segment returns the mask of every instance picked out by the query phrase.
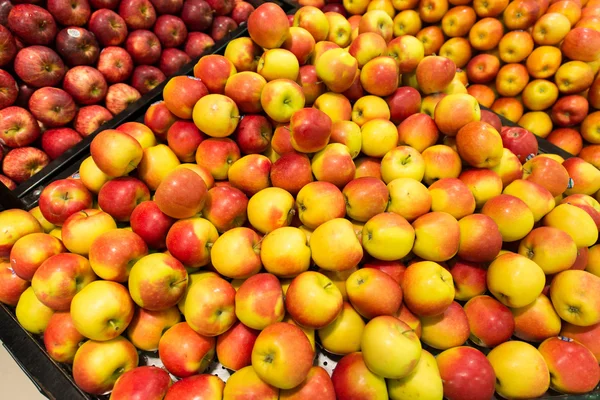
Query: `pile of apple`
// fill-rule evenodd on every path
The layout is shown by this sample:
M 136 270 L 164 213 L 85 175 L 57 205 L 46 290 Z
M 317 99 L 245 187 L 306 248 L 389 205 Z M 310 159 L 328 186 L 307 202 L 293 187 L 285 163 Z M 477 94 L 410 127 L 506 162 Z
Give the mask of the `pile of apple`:
M 247 20 L 254 8 L 249 2 L 229 0 L 70 0 L 48 0 L 44 8 L 34 4 L 18 4 L 13 6 L 9 0 L 1 0 L 0 5 L 0 121 L 0 160 L 2 164 L 0 182 L 12 189 L 36 173 L 56 158 L 170 76 Z
M 369 21 L 377 19 L 388 46 L 382 40 L 369 44 L 379 54 L 395 55 L 392 43 L 403 42 L 401 57 L 417 60 L 434 53 L 452 59 L 461 71 L 461 78 L 467 89 L 483 105 L 519 124 L 576 156 L 585 147 L 582 157 L 600 167 L 600 136 L 597 129 L 600 123 L 600 79 L 597 74 L 600 67 L 600 3 L 596 0 L 413 0 L 346 0 L 342 1 L 300 0 L 299 4 L 315 6 L 326 12 L 337 12 L 349 17 L 350 26 L 334 25 L 338 35 L 326 39 L 345 47 L 356 40 L 362 15 L 368 14 Z M 401 68 L 403 84 L 417 87 L 410 67 Z M 435 94 L 433 101 L 439 100 L 445 94 Z
M 163 100 L 148 108 L 144 123 L 132 122 L 99 133 L 91 143 L 91 156 L 81 164 L 78 178 L 54 181 L 42 191 L 38 206 L 29 212 L 10 209 L 0 214 L 0 302 L 16 307 L 16 317 L 25 330 L 42 336 L 50 357 L 72 365 L 74 380 L 82 390 L 96 395 L 112 391 L 111 398 L 220 399 L 490 399 L 494 393 L 506 398 L 536 398 L 550 389 L 566 394 L 594 391 L 600 380 L 600 204 L 600 171 L 581 158 L 539 154 L 534 134 L 522 128 L 502 129 L 495 114 L 482 112 L 474 96 L 452 92 L 438 101 L 432 116 L 421 112 L 421 94 L 414 87 L 398 86 L 400 59 L 370 53 L 370 46 L 343 49 L 324 40 L 338 36 L 332 26 L 349 22 L 340 14 L 325 14 L 310 5 L 299 9 L 291 22 L 279 6 L 266 2 L 248 17 L 249 36 L 231 40 L 223 55 L 206 55 L 195 64 L 194 77 L 176 76 L 164 87 Z M 428 56 L 414 64 L 414 79 L 424 94 L 448 91 L 458 86 L 455 65 L 448 57 Z M 342 356 L 331 376 L 313 361 L 320 351 Z M 164 368 L 139 366 L 138 350 L 157 351 Z M 233 373 L 226 382 L 204 372 L 214 358 Z M 380 24 L 364 15 L 358 30 L 375 40 Z

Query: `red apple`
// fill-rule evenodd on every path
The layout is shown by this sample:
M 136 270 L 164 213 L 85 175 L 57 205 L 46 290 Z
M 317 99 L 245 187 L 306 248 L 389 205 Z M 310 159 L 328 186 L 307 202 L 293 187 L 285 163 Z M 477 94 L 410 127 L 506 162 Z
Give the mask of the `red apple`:
M 554 122 L 555 126 L 566 127 L 578 125 L 585 119 L 588 114 L 589 106 L 588 100 L 584 96 L 578 95 L 569 95 L 558 99 L 552 107 L 551 114 L 552 121 Z
M 491 111 L 482 109 L 480 110 L 481 116 L 481 121 L 486 122 L 491 125 L 499 132 L 502 130 L 502 123 L 498 115 Z
M 178 119 L 169 110 L 164 101 L 159 101 L 149 106 L 144 117 L 144 124 L 152 130 L 157 137 L 166 140 L 166 136 L 169 128 Z
M 271 183 L 274 187 L 280 187 L 295 195 L 307 184 L 313 181 L 313 177 L 309 158 L 304 154 L 300 154 L 295 152 L 291 152 L 281 156 L 272 166 L 270 175 Z
M 494 347 L 509 340 L 513 334 L 515 329 L 515 324 L 511 310 L 503 304 L 491 297 L 483 295 L 474 297 L 465 304 L 464 309 L 468 319 L 471 332 L 471 340 L 479 346 L 488 347 Z
M 248 31 L 251 38 L 255 42 L 260 46 L 268 49 L 280 47 L 288 36 L 290 25 L 290 20 L 281 7 L 272 3 L 266 3 L 260 5 L 250 16 L 247 22 L 248 26 Z
M 216 186 L 209 190 L 207 196 L 205 206 L 203 210 L 203 216 L 211 222 L 216 227 L 218 231 L 222 233 L 234 228 L 244 225 L 247 219 L 247 211 L 248 199 L 242 191 L 236 188 L 228 186 Z
M 228 138 L 210 138 L 200 143 L 196 153 L 196 163 L 208 169 L 215 180 L 223 180 L 227 178 L 229 167 L 241 157 L 239 148 L 235 142 Z
M 16 42 L 11 32 L 4 25 L 0 25 L 0 66 L 4 66 L 9 64 L 14 58 L 17 52 Z
M 113 118 L 112 113 L 104 107 L 97 105 L 93 105 L 80 108 L 74 120 L 73 125 L 75 129 L 82 137 L 86 137 L 98 129 L 103 124 Z
M 82 140 L 81 136 L 74 130 L 70 128 L 58 128 L 48 130 L 43 133 L 41 141 L 42 148 L 53 161 L 66 151 Z
M 57 33 L 57 27 L 53 17 L 48 11 L 43 8 L 36 5 L 28 4 L 18 4 L 11 9 L 8 16 L 8 28 L 25 43 L 31 45 L 47 45 L 52 43 Z
M 121 375 L 116 381 L 110 396 L 111 400 L 156 399 L 163 399 L 172 383 L 171 378 L 166 370 L 153 366 L 141 366 L 130 370 Z
M 50 162 L 48 155 L 39 149 L 32 147 L 22 147 L 11 150 L 4 158 L 2 164 L 2 169 L 5 175 L 17 183 L 22 183 L 38 172 Z
M 114 115 L 115 115 L 126 109 L 129 105 L 140 99 L 141 95 L 135 88 L 123 83 L 117 83 L 109 87 L 106 97 L 106 108 Z
M 184 4 L 184 0 L 150 0 L 154 7 L 156 11 L 156 13 L 160 15 L 165 14 L 178 14 L 181 10 Z
M 30 282 L 19 277 L 14 271 L 7 259 L 6 261 L 0 261 L 0 302 L 12 306 L 16 306 L 21 295 L 30 285 Z
M 245 1 L 236 1 L 232 11 L 231 12 L 231 16 L 234 21 L 239 25 L 248 20 L 249 16 L 255 9 L 253 5 Z
M 14 63 L 15 72 L 19 78 L 29 85 L 34 87 L 57 86 L 64 76 L 66 71 L 65 65 L 59 55 L 50 48 L 42 46 L 30 46 L 19 51 L 16 56 Z
M 176 121 L 169 129 L 167 133 L 167 141 L 169 146 L 182 162 L 194 162 L 196 151 L 201 142 L 207 138 L 196 126 L 192 121 Z
M 260 332 L 256 330 L 249 328 L 240 322 L 236 322 L 229 330 L 222 334 L 217 338 L 216 349 L 217 356 L 221 364 L 227 368 L 236 371 L 247 366 L 251 365 L 251 355 L 254 344 Z
M 174 383 L 169 389 L 163 400 L 194 400 L 198 398 L 209 400 L 218 399 L 222 398 L 225 383 L 217 376 L 208 374 L 198 374 L 180 380 Z
M 482 352 L 472 347 L 461 346 L 446 350 L 437 356 L 436 360 L 443 383 L 443 396 L 449 400 L 486 400 L 494 397 L 495 385 L 495 373 L 491 364 Z
M 131 55 L 134 62 L 139 65 L 150 65 L 156 63 L 160 58 L 161 50 L 162 52 L 161 44 L 157 36 L 149 30 L 140 29 L 130 33 L 126 40 L 125 47 L 128 53 Z
M 254 154 L 263 153 L 268 147 L 271 141 L 273 129 L 267 118 L 261 115 L 254 115 L 245 115 L 238 125 L 235 133 L 236 139 L 235 139 L 243 154 Z
M 13 6 L 13 5 L 10 0 L 0 0 L 0 25 L 6 26 L 8 21 L 8 15 Z
M 63 83 L 63 87 L 66 92 L 70 94 L 77 103 L 86 105 L 98 103 L 105 98 L 108 88 L 106 80 L 100 71 L 90 66 L 78 66 L 69 70 L 66 74 Z
M 421 96 L 417 90 L 408 86 L 403 86 L 395 90 L 393 94 L 387 97 L 386 100 L 390 109 L 390 120 L 396 125 L 400 123 L 410 116 L 419 112 L 421 105 Z
M 122 0 L 119 6 L 119 13 L 124 19 L 128 28 L 133 30 L 138 29 L 150 29 L 156 21 L 156 12 L 150 0 Z
M 68 1 L 62 0 L 48 0 L 46 6 L 49 12 L 53 15 L 57 22 L 65 26 L 83 26 L 88 22 L 91 12 L 90 6 L 87 0 L 72 0 Z
M 150 193 L 148 187 L 139 179 L 132 177 L 120 177 L 111 180 L 105 183 L 98 194 L 98 204 L 102 210 L 106 212 L 118 221 L 129 221 L 131 215 L 133 211 L 140 203 L 150 200 Z
M 64 126 L 73 120 L 77 111 L 75 103 L 73 99 L 68 93 L 61 89 L 50 87 L 44 87 L 33 93 L 29 100 L 29 109 L 34 117 L 48 127 L 53 127 Z
M 80 345 L 85 341 L 85 337 L 78 332 L 75 327 L 69 311 L 55 312 L 49 321 L 43 336 L 45 348 L 51 358 L 56 361 L 65 363 L 72 364 L 75 355 Z
M 94 9 L 100 9 L 104 8 L 111 9 L 116 9 L 116 8 L 119 4 L 120 0 L 89 0 L 91 5 Z
M 40 135 L 40 127 L 32 114 L 24 108 L 13 106 L 0 110 L 0 142 L 6 146 L 13 148 L 26 146 L 34 142 Z
M 91 207 L 93 200 L 91 194 L 80 180 L 70 179 L 61 179 L 53 182 L 44 188 L 40 196 L 39 203 L 40 210 L 45 219 L 56 225 L 62 225 L 68 217 L 75 213 Z
M 166 238 L 168 231 L 175 221 L 175 220 L 162 212 L 154 201 L 144 201 L 135 207 L 130 217 L 130 224 L 133 231 L 139 235 L 150 248 L 157 249 L 162 249 L 166 247 Z
M 214 356 L 215 350 L 215 338 L 202 336 L 191 329 L 191 327 L 184 321 L 173 326 L 166 331 L 161 338 L 159 345 L 159 355 L 166 369 L 175 376 L 183 378 L 201 373 L 206 369 Z
M 188 31 L 184 22 L 181 18 L 171 15 L 161 15 L 156 21 L 153 31 L 158 38 L 163 48 L 172 48 L 181 46 L 186 40 Z
M 214 11 L 217 16 L 222 16 L 230 14 L 233 9 L 235 4 L 234 0 L 205 0 Z
M 97 68 L 104 76 L 107 82 L 112 83 L 116 83 L 123 82 L 129 78 L 133 70 L 133 60 L 130 54 L 124 49 L 120 47 L 113 46 L 107 47 L 101 51 L 98 62 Z
M 86 65 L 94 65 L 98 58 L 100 51 L 99 45 L 93 33 L 83 28 L 75 27 L 71 27 L 63 29 L 59 32 L 56 38 L 56 47 L 58 52 L 69 66 Z
M 159 68 L 148 65 L 140 65 L 135 68 L 131 80 L 131 85 L 142 95 L 146 94 L 157 86 L 166 79 L 165 75 Z
M 212 25 L 211 32 L 211 37 L 216 41 L 222 40 L 233 31 L 238 28 L 238 24 L 231 18 L 226 16 L 217 16 L 214 20 Z M 218 0 L 221 1 L 230 1 L 228 0 Z
M 159 63 L 159 67 L 162 72 L 167 76 L 173 75 L 180 70 L 183 66 L 191 61 L 191 57 L 181 50 L 174 48 L 169 48 L 162 51 Z
M 191 58 L 194 59 L 199 57 L 203 54 L 215 44 L 214 39 L 207 34 L 202 32 L 189 32 L 184 48 L 185 53 Z
M 538 144 L 535 135 L 526 129 L 519 127 L 504 127 L 501 131 L 503 146 L 508 149 L 516 155 L 521 163 L 525 163 L 528 157 L 533 154 L 535 156 L 538 152 Z
M 103 8 L 96 11 L 91 15 L 88 26 L 90 31 L 94 34 L 99 42 L 103 46 L 117 46 L 123 44 L 128 34 L 127 26 L 125 20 L 118 14 L 112 10 Z
M 19 92 L 16 100 L 14 105 L 26 108 L 28 104 L 29 99 L 33 93 L 36 89 L 33 87 L 25 83 L 21 83 L 20 85 L 19 83 Z
M 184 2 L 181 12 L 181 18 L 186 25 L 189 31 L 195 31 L 202 32 L 207 30 L 212 25 L 213 19 L 213 10 L 207 2 L 203 0 L 188 0 Z

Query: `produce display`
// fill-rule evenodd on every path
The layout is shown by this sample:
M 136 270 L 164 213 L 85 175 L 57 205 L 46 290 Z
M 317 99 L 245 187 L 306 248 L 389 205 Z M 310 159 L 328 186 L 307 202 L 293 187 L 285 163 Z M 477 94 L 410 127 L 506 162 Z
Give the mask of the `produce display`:
M 223 53 L 201 56 L 190 76 L 173 76 L 164 87 L 162 100 L 149 106 L 143 119 L 98 132 L 76 176 L 54 181 L 41 191 L 38 206 L 28 211 L 15 209 L 0 212 L 0 302 L 13 308 L 21 328 L 41 337 L 50 358 L 69 365 L 75 384 L 87 394 L 112 399 L 377 399 L 450 399 L 533 398 L 560 393 L 583 394 L 597 390 L 600 379 L 600 169 L 589 158 L 540 153 L 535 135 L 526 128 L 505 126 L 495 113 L 482 109 L 453 59 L 440 55 L 424 55 L 422 41 L 410 35 L 395 37 L 393 19 L 381 8 L 388 3 L 374 0 L 359 9 L 357 3 L 316 7 L 307 4 L 288 16 L 277 3 L 260 4 L 247 18 L 248 35 L 230 40 Z M 320 354 L 336 360 L 331 373 L 316 363 Z M 227 380 L 208 368 L 215 362 L 227 370 Z M 347 10 L 363 15 L 344 17 Z
M 3 0 L 0 9 L 0 182 L 12 189 L 38 172 L 51 161 L 76 144 L 177 71 L 184 65 L 197 58 L 245 21 L 254 8 L 249 2 L 228 0 L 51 0 L 39 4 L 16 4 Z

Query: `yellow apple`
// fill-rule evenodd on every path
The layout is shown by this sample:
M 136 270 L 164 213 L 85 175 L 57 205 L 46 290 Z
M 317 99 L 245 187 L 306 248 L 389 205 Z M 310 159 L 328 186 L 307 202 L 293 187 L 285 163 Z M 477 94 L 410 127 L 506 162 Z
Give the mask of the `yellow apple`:
M 543 271 L 537 264 L 526 257 L 518 254 L 511 253 L 501 255 L 494 260 L 488 268 L 487 279 L 487 285 L 489 290 L 500 302 L 509 307 L 515 308 L 527 306 L 536 300 L 541 293 L 545 285 L 545 276 Z

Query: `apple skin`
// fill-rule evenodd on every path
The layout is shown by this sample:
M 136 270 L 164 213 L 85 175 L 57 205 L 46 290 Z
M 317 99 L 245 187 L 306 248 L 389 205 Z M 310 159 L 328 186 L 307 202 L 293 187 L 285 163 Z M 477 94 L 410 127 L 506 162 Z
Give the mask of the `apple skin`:
M 134 263 L 144 256 L 148 254 L 148 247 L 140 236 L 133 232 L 123 229 L 116 229 L 104 233 L 99 236 L 92 242 L 89 253 L 89 260 L 92 268 L 96 274 L 102 279 L 120 282 L 126 282 L 129 276 L 129 272 Z
M 401 123 L 413 114 L 417 114 L 419 112 L 421 105 L 421 96 L 417 90 L 411 87 L 403 86 L 396 89 L 394 93 L 388 96 L 386 100 L 390 108 L 391 115 L 390 120 L 397 125 Z
M 148 93 L 166 79 L 166 77 L 160 69 L 156 67 L 145 65 L 137 66 L 134 70 L 131 79 L 131 85 L 142 95 Z
M 53 314 L 44 333 L 44 343 L 46 350 L 52 359 L 58 362 L 72 364 L 76 353 L 78 349 L 85 341 L 85 337 L 76 330 L 71 315 L 67 310 L 63 312 L 57 312 Z
M 422 92 L 426 94 L 430 94 L 442 91 L 448 86 L 454 77 L 456 72 L 456 66 L 453 61 L 444 57 L 436 56 L 427 56 L 418 65 L 416 69 L 416 75 L 419 86 Z
M 159 250 L 166 247 L 166 239 L 170 227 L 174 224 L 175 220 L 162 212 L 157 204 L 153 201 L 145 201 L 136 206 L 130 217 L 130 223 L 133 231 L 139 235 L 150 248 Z
M 2 92 L 0 95 L 0 107 L 3 109 L 10 106 L 14 104 L 17 99 L 19 93 L 19 89 L 17 84 L 14 78 L 8 72 L 0 70 L 0 87 L 2 87 Z
M 250 16 L 247 22 L 249 34 L 253 41 L 262 47 L 268 49 L 280 47 L 288 36 L 290 26 L 288 18 L 283 10 L 278 5 L 266 3 L 259 6 Z
M 39 301 L 35 295 L 32 288 L 28 287 L 20 296 L 15 309 L 15 313 L 17 320 L 26 331 L 35 334 L 42 334 L 46 329 L 50 319 L 54 313 L 54 311 Z
M 160 58 L 162 47 L 158 37 L 152 32 L 141 28 L 130 33 L 127 38 L 125 43 L 125 47 L 127 51 L 132 57 L 135 64 L 140 65 L 148 65 L 155 64 Z
M 173 15 L 160 15 L 157 19 L 153 29 L 154 33 L 159 39 L 163 48 L 169 48 L 180 47 L 186 40 L 188 31 L 184 21 L 180 18 Z
M 65 26 L 82 26 L 86 24 L 90 16 L 91 12 L 90 6 L 87 0 L 75 1 L 68 4 L 59 0 L 49 0 L 47 4 L 48 11 L 52 14 L 58 23 Z
M 73 363 L 73 375 L 75 383 L 84 391 L 91 394 L 100 395 L 105 393 L 113 388 L 116 381 L 122 374 L 137 367 L 139 360 L 136 348 L 129 341 L 122 337 L 117 337 L 107 341 L 97 341 L 91 340 L 86 342 L 80 347 L 75 356 Z
M 529 131 L 523 128 L 517 127 L 506 127 L 501 130 L 502 143 L 504 147 L 512 151 L 519 159 L 523 165 L 531 155 L 537 155 L 538 151 L 538 144 L 534 135 Z
M 44 46 L 29 46 L 19 51 L 14 60 L 14 66 L 16 75 L 27 84 L 34 87 L 55 86 L 59 84 L 66 72 L 66 68 L 62 60 L 56 52 L 49 48 Z
M 153 366 L 140 366 L 126 372 L 119 377 L 116 381 L 110 396 L 110 400 L 141 399 L 163 399 L 172 383 L 169 373 L 163 369 Z
M 564 321 L 560 332 L 560 336 L 571 338 L 587 347 L 595 356 L 598 361 L 600 358 L 600 348 L 598 345 L 600 342 L 596 341 L 600 332 L 600 324 L 597 324 L 585 327 L 575 325 Z
M 68 217 L 75 213 L 85 209 L 89 209 L 92 205 L 93 200 L 91 194 L 83 184 L 78 180 L 68 179 L 54 181 L 43 189 L 39 202 L 40 209 L 44 217 L 50 222 L 56 225 L 61 225 L 66 221 Z
M 465 304 L 464 309 L 469 321 L 471 333 L 471 340 L 479 346 L 488 347 L 494 347 L 509 340 L 515 329 L 515 323 L 510 309 L 501 303 L 489 296 L 476 296 L 471 299 Z
M 17 239 L 10 251 L 10 265 L 14 273 L 22 279 L 30 281 L 33 277 L 36 271 L 44 261 L 53 256 L 62 253 L 65 249 L 61 241 L 50 235 L 41 232 L 37 233 L 30 233 Z
M 218 231 L 222 233 L 234 228 L 242 226 L 247 220 L 247 211 L 248 198 L 237 188 L 224 186 L 211 188 L 208 192 L 203 212 L 203 216 L 211 222 L 216 227 Z
M 6 261 L 2 261 L 0 264 L 0 302 L 1 302 L 10 306 L 16 306 L 21 295 L 30 285 L 29 281 L 21 278 L 16 274 L 10 263 Z
M 235 298 L 235 311 L 239 320 L 247 326 L 253 329 L 261 330 L 273 323 L 282 321 L 285 313 L 283 295 L 280 283 L 274 275 L 266 273 L 260 273 L 247 279 L 237 291 Z M 266 314 L 261 311 L 264 307 L 271 311 Z M 262 291 L 260 296 L 257 294 Z
M 202 399 L 209 400 L 217 400 L 222 399 L 225 384 L 219 377 L 208 374 L 201 374 L 188 377 L 175 382 L 168 390 L 164 400 L 193 400 L 196 396 L 200 396 Z
M 459 221 L 460 233 L 460 241 L 457 255 L 463 260 L 473 262 L 490 262 L 497 256 L 502 247 L 502 236 L 495 222 L 489 216 L 482 214 L 472 214 L 464 217 Z
M 171 228 L 167 236 L 167 248 L 170 253 L 188 268 L 197 268 L 207 265 L 210 261 L 210 249 L 218 237 L 217 229 L 208 220 L 200 218 L 191 218 L 185 220 L 177 221 Z
M 192 58 L 187 54 L 184 51 L 174 48 L 163 49 L 159 62 L 159 69 L 163 72 L 165 76 L 171 76 L 181 70 L 183 66 L 191 62 Z
M 139 29 L 150 29 L 155 23 L 157 18 L 155 9 L 150 0 L 122 0 L 119 6 L 119 15 L 123 16 L 128 28 L 132 30 Z
M 218 41 L 222 40 L 227 37 L 230 33 L 234 32 L 238 27 L 238 25 L 235 20 L 227 16 L 218 16 L 214 18 L 212 27 L 211 32 L 211 36 L 214 40 Z
M 213 19 L 213 14 L 212 9 L 206 1 L 202 0 L 189 0 L 184 2 L 181 12 L 181 17 L 189 31 L 205 32 L 212 25 Z
M 462 346 L 446 350 L 438 355 L 436 358 L 437 363 L 443 383 L 444 397 L 450 400 L 484 400 L 492 397 L 495 390 L 495 374 L 492 366 L 483 353 L 476 349 L 471 347 Z
M 231 375 L 227 382 L 223 391 L 222 397 L 225 398 L 233 400 L 243 400 L 249 396 L 266 400 L 279 400 L 279 389 L 272 386 L 262 380 L 257 374 L 252 366 L 247 366 L 237 371 Z M 222 398 L 220 393 L 215 397 L 215 400 Z
M 214 356 L 215 352 L 215 338 L 202 336 L 191 329 L 189 325 L 185 322 L 180 322 L 167 330 L 160 339 L 159 348 L 159 355 L 164 364 L 167 371 L 180 378 L 184 378 L 204 372 Z
M 528 161 L 523 166 L 523 179 L 527 179 L 539 184 L 547 189 L 555 197 L 563 193 L 567 190 L 569 180 L 569 176 L 567 171 L 560 163 L 555 160 L 545 157 L 536 156 Z
M 189 32 L 184 48 L 185 53 L 192 59 L 196 59 L 203 55 L 206 51 L 212 47 L 215 43 L 214 39 L 207 34 L 200 32 Z
M 142 158 L 143 152 L 142 148 L 137 140 L 125 133 L 115 130 L 109 129 L 101 132 L 93 138 L 90 148 L 91 154 L 98 168 L 111 177 L 117 177 L 125 175 L 132 171 L 138 165 Z M 119 150 L 115 150 L 117 146 Z
M 593 290 L 600 285 L 600 278 L 586 271 L 574 270 L 568 270 L 560 273 L 555 276 L 550 286 L 550 297 L 555 308 L 558 314 L 564 321 L 581 326 L 591 326 L 600 322 L 600 314 L 596 312 L 596 305 L 600 299 L 587 293 L 587 288 Z M 580 306 L 567 306 L 567 304 L 577 304 Z M 565 291 L 566 287 L 570 287 L 570 291 Z
M 315 366 L 310 369 L 305 381 L 297 387 L 292 389 L 284 390 L 280 391 L 280 400 L 300 400 L 310 398 L 316 398 L 324 400 L 335 400 L 335 392 L 330 378 L 326 370 L 319 366 Z
M 50 159 L 46 153 L 34 147 L 21 147 L 12 150 L 6 155 L 1 166 L 6 177 L 18 184 L 26 181 L 45 167 L 50 161 Z
M 29 100 L 29 109 L 34 117 L 48 127 L 58 127 L 66 125 L 73 120 L 77 111 L 75 103 L 73 99 L 68 93 L 61 89 L 48 87 L 44 87 L 37 90 L 33 93 Z
M 181 314 L 177 307 L 171 307 L 166 309 L 158 311 L 152 311 L 141 308 L 137 308 L 131 321 L 127 328 L 127 335 L 130 341 L 139 349 L 146 351 L 157 351 L 160 339 L 166 330 L 181 321 Z
M 419 316 L 434 316 L 443 313 L 452 303 L 455 292 L 453 284 L 452 275 L 440 265 L 434 262 L 428 261 L 413 263 L 406 269 L 403 280 L 402 287 L 404 302 L 409 309 L 415 314 Z M 428 277 L 439 276 L 435 281 Z
M 56 38 L 56 47 L 58 52 L 69 66 L 86 65 L 94 65 L 98 58 L 100 51 L 99 45 L 93 33 L 83 28 L 73 27 L 63 29 L 59 32 Z
M 67 71 L 63 83 L 63 87 L 66 92 L 70 94 L 77 103 L 87 105 L 98 103 L 104 99 L 108 88 L 107 83 L 102 73 L 93 67 L 85 66 L 77 66 Z
M 6 26 L 7 21 L 5 20 L 2 22 L 0 22 L 0 43 L 2 43 L 2 48 L 4 49 L 0 53 L 0 67 L 4 67 L 12 62 L 17 52 L 16 44 L 13 35 Z M 12 9 L 12 4 L 8 1 L 4 1 L 3 6 L 9 5 Z M 4 11 L 4 8 L 1 9 Z
M 363 355 L 360 351 L 344 356 L 337 364 L 331 377 L 337 399 L 338 398 L 342 399 L 347 398 L 372 398 L 383 399 L 388 398 L 388 394 L 385 379 L 375 374 L 368 369 L 364 361 Z
M 137 205 L 144 201 L 150 200 L 150 193 L 147 186 L 143 182 L 136 178 L 130 177 L 120 177 L 112 180 L 103 185 L 98 195 L 98 205 L 106 212 L 118 221 L 129 221 L 131 214 Z
M 194 67 L 194 76 L 202 81 L 206 86 L 210 94 L 223 94 L 228 79 L 237 73 L 237 71 L 234 65 L 229 59 L 224 56 L 216 54 L 213 54 L 204 56 L 198 61 Z
M 567 326 L 569 323 L 563 323 L 554 308 L 549 298 L 545 294 L 540 294 L 540 296 L 532 303 L 524 307 L 511 309 L 515 324 L 515 336 L 520 339 L 525 341 L 537 343 L 554 336 L 563 335 L 561 332 L 561 325 Z
M 236 322 L 229 330 L 218 336 L 216 346 L 216 351 L 219 362 L 227 368 L 236 371 L 245 367 L 251 365 L 251 355 L 254 344 L 259 333 L 259 331 L 249 328 L 240 322 Z
M 101 8 L 94 12 L 91 16 L 88 25 L 90 31 L 94 34 L 98 41 L 103 47 L 114 46 L 118 46 L 124 43 L 128 34 L 128 30 L 125 20 L 118 14 L 112 10 Z
M 262 76 L 255 72 L 251 71 L 242 71 L 228 78 L 225 87 L 225 95 L 226 95 L 235 101 L 240 111 L 248 114 L 261 112 L 263 108 L 261 104 L 261 94 L 263 89 L 267 82 Z M 238 126 L 241 125 L 244 120 L 243 118 Z
M 133 59 L 129 53 L 124 48 L 113 46 L 105 47 L 100 53 L 98 61 L 97 68 L 104 76 L 107 82 L 112 83 L 117 83 L 126 81 L 132 74 L 134 67 Z
M 243 154 L 257 154 L 266 151 L 271 141 L 273 130 L 269 121 L 263 115 L 245 115 L 236 128 L 235 140 Z
M 202 335 L 207 336 L 215 337 L 225 332 L 232 327 L 237 320 L 234 310 L 236 292 L 232 285 L 227 281 L 219 277 L 205 277 L 192 285 L 186 296 L 186 300 L 184 309 L 184 313 L 187 322 L 193 330 Z
M 325 148 L 329 142 L 332 124 L 331 118 L 322 111 L 314 108 L 305 108 L 295 112 L 290 121 L 291 143 L 295 150 L 304 153 L 312 153 L 317 152 Z
M 36 141 L 40 135 L 40 128 L 34 116 L 29 111 L 24 108 L 12 106 L 0 110 L 0 139 L 5 146 L 12 148 L 27 146 Z
M 167 141 L 169 146 L 182 162 L 193 162 L 195 159 L 195 155 L 197 148 L 202 141 L 206 139 L 206 136 L 197 128 L 193 122 L 187 121 L 176 121 L 169 129 L 167 132 Z
M 141 98 L 141 94 L 136 89 L 129 85 L 122 83 L 117 83 L 110 86 L 108 89 L 105 101 L 106 101 L 106 108 L 115 115 L 118 114 L 128 108 L 132 104 Z
M 31 45 L 48 45 L 52 43 L 57 33 L 57 28 L 55 20 L 50 12 L 39 6 L 31 4 L 17 4 L 9 11 L 7 24 L 8 28 L 25 43 Z
M 594 61 L 600 57 L 600 32 L 590 28 L 576 27 L 567 33 L 561 45 L 561 50 L 566 57 L 572 60 L 588 62 Z

